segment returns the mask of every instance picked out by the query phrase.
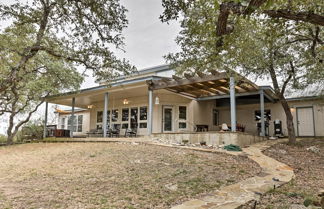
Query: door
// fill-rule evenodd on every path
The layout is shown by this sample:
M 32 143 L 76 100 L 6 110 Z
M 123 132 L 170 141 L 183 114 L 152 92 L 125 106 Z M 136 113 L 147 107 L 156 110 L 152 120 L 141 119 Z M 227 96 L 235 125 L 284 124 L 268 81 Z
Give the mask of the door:
M 163 113 L 162 120 L 163 132 L 172 132 L 173 130 L 173 107 L 171 106 L 163 106 Z
M 298 136 L 313 136 L 315 135 L 314 130 L 314 123 L 313 112 L 313 108 L 311 107 L 299 107 L 301 108 L 296 108 L 297 114 L 297 128 Z

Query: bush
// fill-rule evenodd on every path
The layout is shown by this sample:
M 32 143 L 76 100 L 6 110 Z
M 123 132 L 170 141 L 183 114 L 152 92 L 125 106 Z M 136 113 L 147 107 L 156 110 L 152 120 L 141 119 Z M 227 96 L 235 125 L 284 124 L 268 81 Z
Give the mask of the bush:
M 7 137 L 4 135 L 0 134 L 0 144 L 5 143 L 6 143 Z
M 39 120 L 34 120 L 29 122 L 24 126 L 23 126 L 19 137 L 22 141 L 27 140 L 42 139 L 43 135 L 43 123 L 41 119 L 37 119 Z

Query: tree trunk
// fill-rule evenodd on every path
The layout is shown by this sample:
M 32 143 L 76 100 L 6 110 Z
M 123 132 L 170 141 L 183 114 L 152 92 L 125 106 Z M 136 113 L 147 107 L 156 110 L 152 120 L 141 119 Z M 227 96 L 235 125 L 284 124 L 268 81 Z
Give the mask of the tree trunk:
M 286 123 L 288 131 L 288 134 L 289 144 L 292 144 L 296 143 L 296 139 L 295 130 L 293 122 L 293 117 L 288 103 L 285 98 L 281 98 L 280 101 L 286 115 Z
M 8 135 L 6 144 L 8 145 L 12 145 L 13 144 L 13 140 L 14 136 L 15 135 L 11 134 L 9 135 Z

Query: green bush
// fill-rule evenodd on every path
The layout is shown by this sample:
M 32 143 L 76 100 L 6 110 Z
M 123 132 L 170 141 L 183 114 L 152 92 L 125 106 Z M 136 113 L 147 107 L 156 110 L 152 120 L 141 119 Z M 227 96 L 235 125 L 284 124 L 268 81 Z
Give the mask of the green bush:
M 5 135 L 0 134 L 0 143 L 6 143 L 6 141 L 7 139 Z

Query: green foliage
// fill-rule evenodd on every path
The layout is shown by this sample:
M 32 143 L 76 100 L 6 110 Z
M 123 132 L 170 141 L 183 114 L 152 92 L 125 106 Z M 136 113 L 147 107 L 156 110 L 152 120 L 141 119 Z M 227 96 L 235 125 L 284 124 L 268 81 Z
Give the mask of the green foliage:
M 3 143 L 5 143 L 7 139 L 7 137 L 1 134 L 0 135 L 0 144 Z
M 313 200 L 308 198 L 306 198 L 303 203 L 305 207 L 307 207 L 313 204 Z
M 43 135 L 43 123 L 42 119 L 38 118 L 40 119 L 32 120 L 28 122 L 22 127 L 21 134 L 22 140 L 29 140 L 42 139 Z
M 78 89 L 83 79 L 75 68 L 79 66 L 92 71 L 98 80 L 108 81 L 122 74 L 126 74 L 135 70 L 126 60 L 120 60 L 116 58 L 111 49 L 112 47 L 123 51 L 123 38 L 121 34 L 128 22 L 125 14 L 127 10 L 117 0 L 79 1 L 57 0 L 33 0 L 29 2 L 18 2 L 8 5 L 0 4 L 0 20 L 8 20 L 12 24 L 7 28 L 0 28 L 0 117 L 8 116 L 8 144 L 12 141 L 21 126 L 29 120 L 31 116 L 44 101 L 44 97 L 65 91 Z
M 133 70 L 132 66 L 125 60 L 120 60 L 116 58 L 111 49 L 112 47 L 122 50 L 124 45 L 121 33 L 127 25 L 126 12 L 128 11 L 116 0 L 81 1 L 53 0 L 46 1 L 38 0 L 33 0 L 25 3 L 19 2 L 9 5 L 0 4 L 0 20 L 8 20 L 12 21 L 12 26 L 20 30 L 20 37 L 29 37 L 28 42 L 13 50 L 19 54 L 24 55 L 35 53 L 42 51 L 53 57 L 67 61 L 75 64 L 82 65 L 89 69 L 93 70 L 98 79 L 107 79 Z M 3 49 L 10 51 L 11 47 Z M 30 47 L 29 50 L 26 46 Z

